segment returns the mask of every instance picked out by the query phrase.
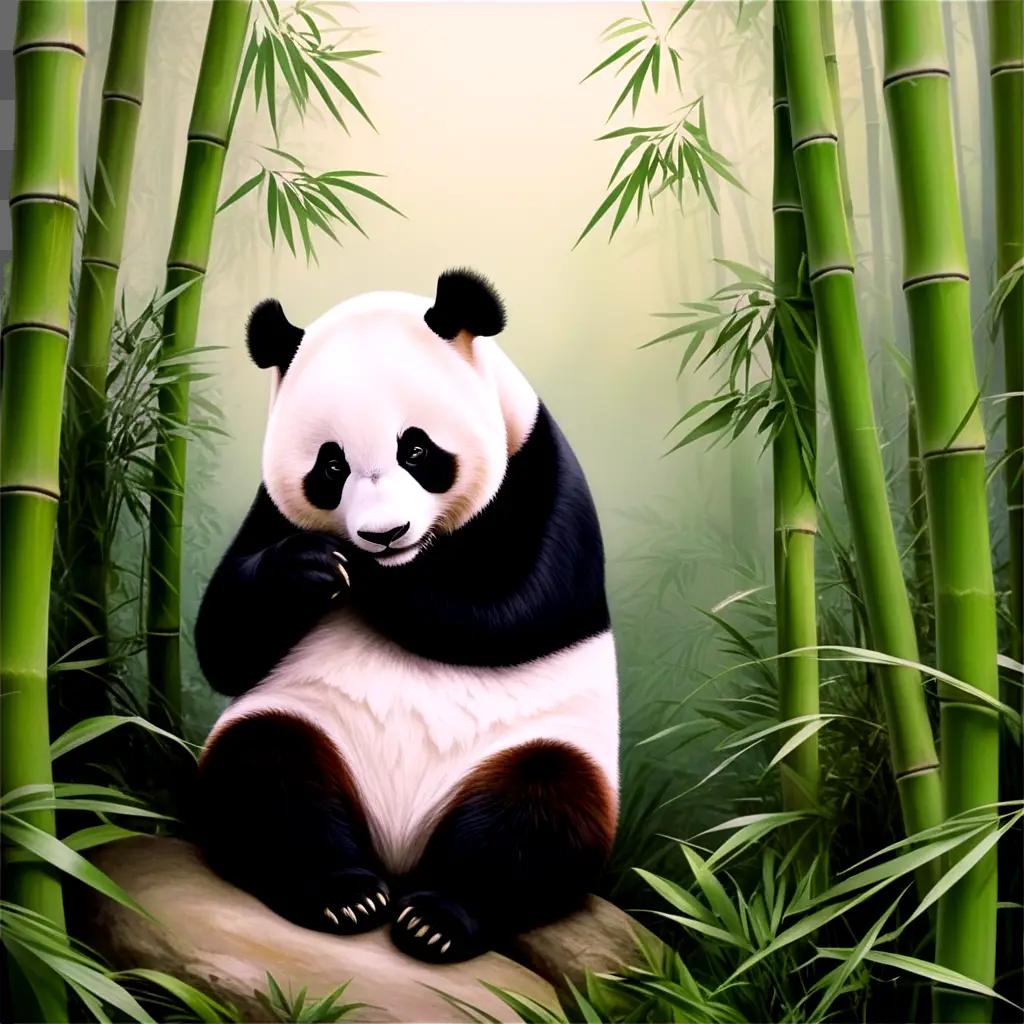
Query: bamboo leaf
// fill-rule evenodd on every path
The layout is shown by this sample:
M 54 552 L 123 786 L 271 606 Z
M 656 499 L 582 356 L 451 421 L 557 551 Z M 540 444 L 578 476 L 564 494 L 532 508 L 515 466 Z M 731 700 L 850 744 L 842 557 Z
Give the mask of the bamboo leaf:
M 39 857 L 60 870 L 125 906 L 151 919 L 149 913 L 112 879 L 59 840 L 33 825 L 18 818 L 4 810 L 0 815 L 0 832 L 12 843 Z
M 643 41 L 642 37 L 628 42 L 615 51 L 608 57 L 596 66 L 578 83 L 581 84 L 608 66 L 627 54 L 636 46 Z
M 237 188 L 233 194 L 218 207 L 216 212 L 219 213 L 232 205 L 249 192 L 258 187 L 262 182 L 266 174 L 265 168 L 258 172 Z

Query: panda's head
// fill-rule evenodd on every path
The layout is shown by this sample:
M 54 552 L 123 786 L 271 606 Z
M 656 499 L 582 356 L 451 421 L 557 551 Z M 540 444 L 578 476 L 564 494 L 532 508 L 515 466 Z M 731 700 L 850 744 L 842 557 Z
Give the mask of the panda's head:
M 435 301 L 406 293 L 375 292 L 342 302 L 304 330 L 290 325 L 277 301 L 268 300 L 254 310 L 248 325 L 248 346 L 256 365 L 277 371 L 277 386 L 268 422 L 263 453 L 263 481 L 274 504 L 297 527 L 334 532 L 391 567 L 409 562 L 437 536 L 456 531 L 487 505 L 500 488 L 510 454 L 524 441 L 537 414 L 537 396 L 490 337 L 504 329 L 505 317 L 501 301 L 486 280 L 468 271 L 449 271 L 439 278 Z

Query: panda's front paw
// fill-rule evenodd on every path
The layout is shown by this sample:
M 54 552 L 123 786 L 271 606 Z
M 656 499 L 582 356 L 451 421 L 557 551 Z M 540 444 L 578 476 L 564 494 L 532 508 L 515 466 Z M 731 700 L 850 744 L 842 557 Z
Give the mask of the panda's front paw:
M 397 912 L 391 930 L 392 941 L 403 952 L 425 962 L 446 963 L 467 960 L 485 951 L 486 947 L 480 923 L 474 915 L 455 900 L 433 891 L 419 891 L 403 897 L 396 906 Z
M 324 890 L 320 915 L 322 924 L 317 925 L 324 930 L 345 934 L 352 934 L 371 930 L 380 926 L 393 916 L 392 896 L 389 887 L 376 873 L 368 869 L 355 868 L 341 871 L 333 875 Z
M 290 594 L 297 600 L 320 606 L 346 596 L 351 586 L 348 559 L 341 549 L 341 543 L 337 537 L 323 532 L 304 531 L 285 538 L 265 551 L 261 560 L 260 572 L 265 582 L 277 595 Z

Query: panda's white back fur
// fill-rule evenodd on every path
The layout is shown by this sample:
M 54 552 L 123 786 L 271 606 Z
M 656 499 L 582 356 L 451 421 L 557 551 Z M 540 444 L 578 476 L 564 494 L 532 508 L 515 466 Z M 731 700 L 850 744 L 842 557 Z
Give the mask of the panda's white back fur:
M 236 719 L 276 711 L 298 716 L 323 730 L 346 761 L 365 810 L 378 852 L 389 869 L 398 873 L 414 865 L 438 815 L 461 781 L 489 756 L 530 741 L 544 739 L 568 743 L 587 754 L 606 776 L 612 794 L 618 791 L 618 724 L 615 650 L 609 631 L 525 664 L 499 668 L 445 665 L 413 655 L 366 627 L 347 611 L 330 614 L 275 668 L 265 681 L 230 705 L 212 730 L 207 746 Z

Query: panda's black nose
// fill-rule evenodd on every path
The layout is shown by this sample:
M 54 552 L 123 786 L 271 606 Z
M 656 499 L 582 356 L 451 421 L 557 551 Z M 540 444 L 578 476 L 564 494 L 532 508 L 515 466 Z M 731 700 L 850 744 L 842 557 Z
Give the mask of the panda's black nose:
M 399 526 L 380 532 L 359 530 L 357 532 L 360 537 L 372 543 L 375 543 L 387 547 L 393 542 L 405 534 L 409 530 L 410 524 L 408 521 L 406 524 Z

